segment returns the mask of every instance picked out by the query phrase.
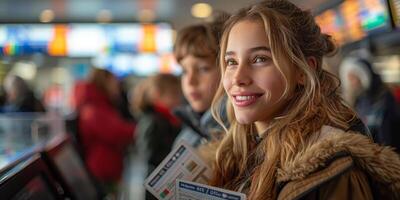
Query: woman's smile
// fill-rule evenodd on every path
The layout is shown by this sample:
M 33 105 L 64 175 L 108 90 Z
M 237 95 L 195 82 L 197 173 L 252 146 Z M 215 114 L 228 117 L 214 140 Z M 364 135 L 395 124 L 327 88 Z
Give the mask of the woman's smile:
M 254 93 L 250 94 L 238 94 L 232 95 L 233 99 L 233 104 L 239 107 L 245 107 L 250 106 L 257 102 L 257 100 L 264 94 L 258 93 Z

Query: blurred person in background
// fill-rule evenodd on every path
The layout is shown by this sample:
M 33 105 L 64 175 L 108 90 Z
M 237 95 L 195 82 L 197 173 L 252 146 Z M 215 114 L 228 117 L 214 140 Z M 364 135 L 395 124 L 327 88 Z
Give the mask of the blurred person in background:
M 78 126 L 80 139 L 82 142 L 85 162 L 89 170 L 96 180 L 101 184 L 103 188 L 111 197 L 116 195 L 118 191 L 118 184 L 121 179 L 123 168 L 123 160 L 125 149 L 133 140 L 135 127 L 134 123 L 123 119 L 118 111 L 115 104 L 118 100 L 120 93 L 119 84 L 117 78 L 109 71 L 102 69 L 94 68 L 89 76 L 87 82 L 80 82 L 77 88 L 79 91 L 74 92 L 75 96 L 75 102 L 78 114 Z
M 18 76 L 13 74 L 8 74 L 4 81 L 4 88 L 6 95 L 6 100 L 4 106 L 1 108 L 1 112 L 7 113 L 14 112 L 45 112 L 45 109 L 43 105 L 35 96 L 33 92 L 29 87 L 25 80 Z
M 142 81 L 138 83 L 134 89 L 131 105 L 133 111 L 137 117 L 138 121 L 135 135 L 139 136 L 138 144 L 143 146 L 141 150 L 145 152 L 148 156 L 148 175 L 158 166 L 171 150 L 174 141 L 180 130 L 180 121 L 172 114 L 171 110 L 175 108 L 181 104 L 182 94 L 180 87 L 180 79 L 170 74 L 158 74 Z M 157 199 L 150 193 L 146 191 L 146 199 Z
M 393 90 L 394 95 L 396 100 L 399 105 L 400 103 L 400 86 L 395 86 Z
M 219 16 L 217 16 L 214 22 L 189 26 L 178 32 L 174 48 L 174 54 L 179 64 L 181 65 L 183 73 L 181 79 L 183 93 L 189 105 L 183 106 L 175 110 L 175 114 L 181 118 L 185 126 L 175 141 L 175 145 L 183 140 L 195 147 L 210 138 L 213 133 L 220 132 L 222 129 L 212 117 L 210 109 L 212 100 L 217 90 L 221 75 L 220 70 L 217 66 L 217 58 L 219 47 L 219 40 L 222 30 L 223 24 L 228 15 L 223 13 Z
M 343 94 L 348 103 L 355 109 L 361 119 L 368 127 L 374 139 L 378 143 L 395 147 L 397 152 L 400 152 L 400 115 L 399 106 L 390 90 L 378 74 L 374 72 L 372 64 L 365 59 L 356 57 L 349 57 L 344 59 L 340 67 L 340 77 L 343 83 Z
M 65 96 L 64 90 L 62 85 L 57 83 L 53 83 L 44 91 L 43 98 L 43 102 L 48 112 L 55 112 L 60 113 L 63 111 Z
M 120 92 L 119 103 L 117 104 L 119 112 L 121 113 L 122 117 L 126 119 L 126 120 L 135 121 L 135 120 L 129 108 L 130 108 L 129 102 L 129 98 L 128 94 L 129 90 L 127 83 L 128 84 L 126 79 L 122 79 L 119 84 Z

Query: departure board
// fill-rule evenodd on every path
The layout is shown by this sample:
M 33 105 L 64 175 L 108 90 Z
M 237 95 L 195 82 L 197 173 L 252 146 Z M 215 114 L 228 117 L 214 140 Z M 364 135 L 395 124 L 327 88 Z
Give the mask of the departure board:
M 119 24 L 8 24 L 0 25 L 0 56 L 3 55 L 13 56 L 18 55 L 27 55 L 35 53 L 41 53 L 53 56 L 82 57 L 92 57 L 101 54 L 128 53 L 135 54 L 150 53 L 164 55 L 172 52 L 173 44 L 173 31 L 171 25 L 167 23 L 145 24 L 131 23 Z
M 334 9 L 330 9 L 315 17 L 317 24 L 321 27 L 321 31 L 324 33 L 331 34 L 334 39 L 336 43 L 341 44 L 345 43 L 345 34 L 343 18 L 342 17 L 338 11 Z
M 336 42 L 340 45 L 360 40 L 369 35 L 379 32 L 389 31 L 391 27 L 389 8 L 385 0 L 344 0 L 342 3 L 335 7 L 328 9 L 315 17 L 316 21 L 320 25 L 322 32 L 332 35 Z M 393 4 L 397 4 L 397 10 L 399 10 L 400 4 L 399 5 L 400 0 L 393 0 Z M 400 20 L 397 16 L 397 22 Z
M 390 16 L 389 12 L 389 8 L 386 0 L 359 0 L 360 4 L 360 11 L 359 15 L 361 20 L 362 27 L 366 32 L 370 33 L 383 31 L 388 30 L 391 28 Z

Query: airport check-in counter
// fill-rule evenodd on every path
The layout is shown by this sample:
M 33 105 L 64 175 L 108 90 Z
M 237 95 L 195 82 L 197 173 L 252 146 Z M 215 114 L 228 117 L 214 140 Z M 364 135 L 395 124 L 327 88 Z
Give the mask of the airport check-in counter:
M 100 199 L 100 196 L 92 178 L 87 171 L 83 162 L 76 150 L 75 144 L 69 135 L 65 133 L 63 122 L 61 118 L 47 114 L 29 114 L 27 115 L 8 115 L 0 116 L 0 195 L 2 199 L 46 200 L 57 199 Z

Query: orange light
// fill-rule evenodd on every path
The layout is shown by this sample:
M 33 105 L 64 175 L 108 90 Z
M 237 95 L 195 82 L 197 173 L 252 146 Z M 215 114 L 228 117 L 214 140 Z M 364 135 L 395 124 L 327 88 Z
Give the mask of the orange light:
M 53 40 L 49 43 L 48 47 L 48 51 L 49 55 L 54 56 L 65 56 L 67 52 L 67 40 L 66 42 L 67 27 L 64 25 L 56 25 L 54 28 L 54 35 Z
M 163 73 L 171 73 L 172 71 L 171 65 L 173 57 L 171 54 L 166 54 L 162 56 L 160 62 L 160 72 Z
M 156 51 L 156 26 L 152 24 L 144 24 L 142 27 L 143 33 L 143 37 L 140 46 L 140 50 L 141 52 L 152 53 Z

